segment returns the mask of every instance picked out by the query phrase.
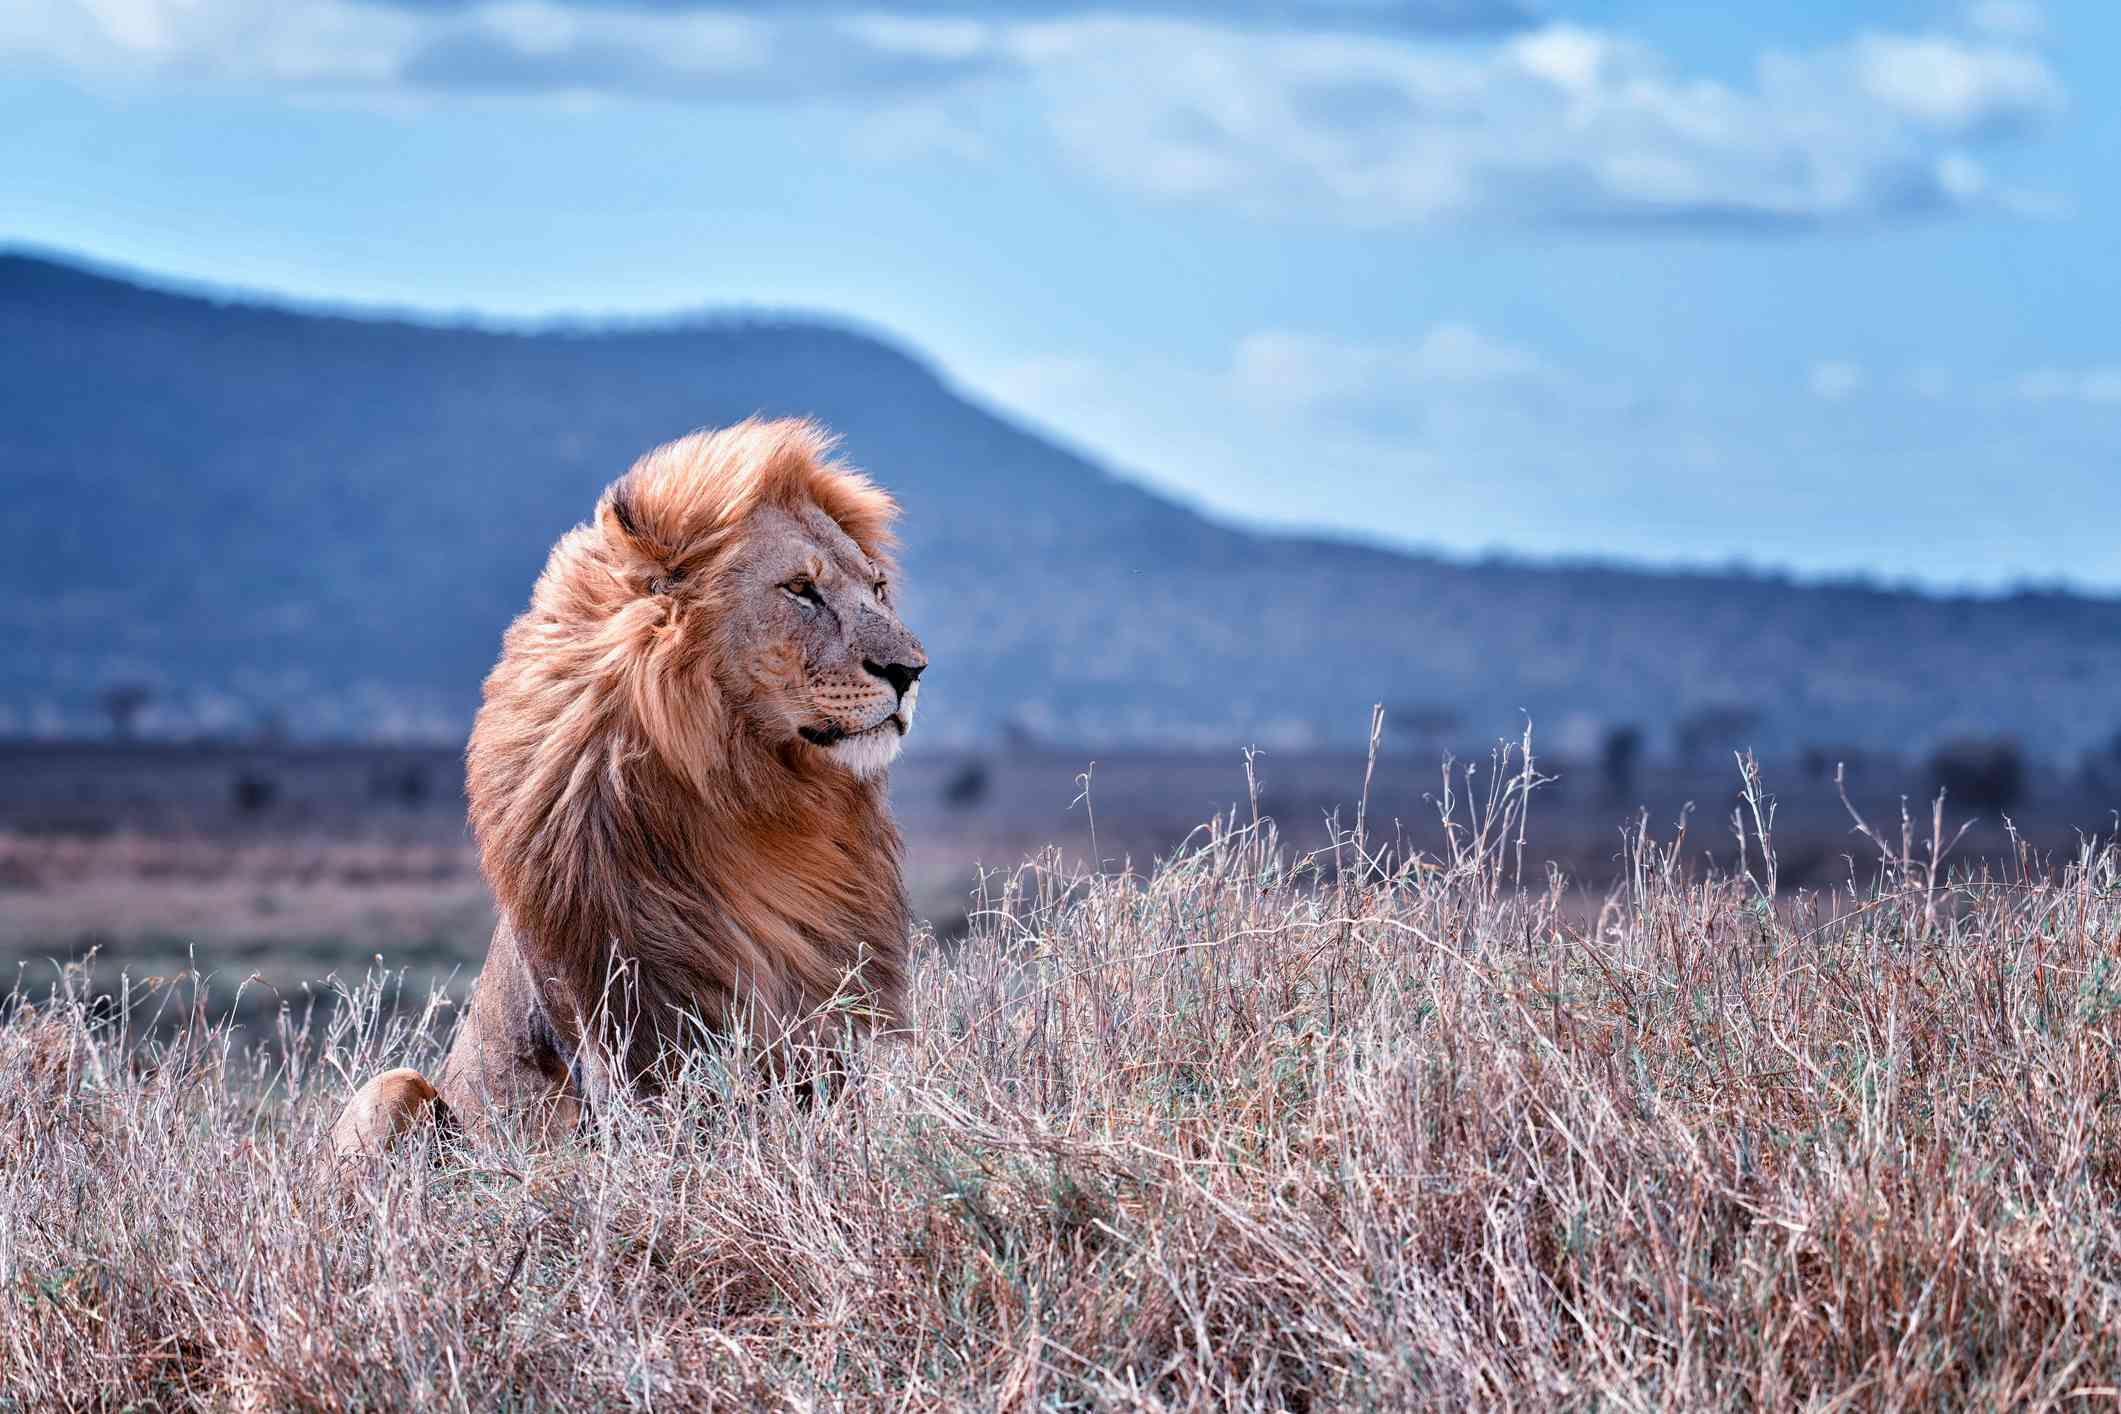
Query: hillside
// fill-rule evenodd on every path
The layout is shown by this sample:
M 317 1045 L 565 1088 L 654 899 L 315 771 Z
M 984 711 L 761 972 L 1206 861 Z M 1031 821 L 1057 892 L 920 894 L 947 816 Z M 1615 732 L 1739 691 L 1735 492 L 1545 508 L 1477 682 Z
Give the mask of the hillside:
M 1016 726 L 1055 740 L 1217 743 L 1353 740 L 1373 700 L 1448 711 L 1471 737 L 1509 729 L 1521 708 L 1579 744 L 1607 723 L 1640 722 L 1659 746 L 1688 714 L 1744 702 L 1763 713 L 1745 732 L 1766 750 L 1810 743 L 1904 751 L 1960 730 L 2010 730 L 2056 758 L 2091 750 L 2121 727 L 2121 603 L 2057 594 L 1945 600 L 1861 586 L 1794 586 L 1776 579 L 1440 560 L 1221 527 L 973 405 L 916 358 L 862 332 L 796 319 L 694 320 L 653 327 L 509 331 L 303 311 L 161 291 L 45 259 L 0 255 L 0 581 L 0 731 L 98 731 L 98 693 L 115 682 L 151 683 L 150 732 L 245 731 L 268 719 L 302 735 L 450 737 L 467 725 L 480 678 L 554 536 L 585 514 L 600 486 L 652 442 L 755 412 L 816 415 L 845 435 L 848 456 L 895 489 L 907 507 L 908 616 L 931 647 L 930 731 L 962 740 Z

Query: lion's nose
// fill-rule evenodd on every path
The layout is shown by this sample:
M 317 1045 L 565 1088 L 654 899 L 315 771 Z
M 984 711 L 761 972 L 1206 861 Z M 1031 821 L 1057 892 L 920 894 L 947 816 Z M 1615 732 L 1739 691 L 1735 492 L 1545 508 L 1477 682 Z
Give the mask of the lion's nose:
M 871 674 L 883 678 L 892 685 L 897 695 L 902 698 L 925 669 L 925 662 L 917 665 L 901 663 L 880 664 L 874 661 L 865 659 L 863 665 Z

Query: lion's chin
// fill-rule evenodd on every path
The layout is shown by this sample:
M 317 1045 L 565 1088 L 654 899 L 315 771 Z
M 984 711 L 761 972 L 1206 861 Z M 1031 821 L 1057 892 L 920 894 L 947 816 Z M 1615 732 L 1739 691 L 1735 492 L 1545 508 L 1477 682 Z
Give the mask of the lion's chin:
M 858 778 L 868 778 L 883 772 L 897 757 L 903 746 L 904 730 L 895 719 L 888 719 L 876 728 L 843 738 L 825 749 L 826 754 Z

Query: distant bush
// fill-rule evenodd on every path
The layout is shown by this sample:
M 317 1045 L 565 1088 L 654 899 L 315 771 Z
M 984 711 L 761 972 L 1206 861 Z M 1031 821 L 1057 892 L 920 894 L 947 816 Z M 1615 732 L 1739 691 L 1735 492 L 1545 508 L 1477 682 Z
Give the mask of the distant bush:
M 1750 738 L 1759 732 L 1764 716 L 1757 708 L 1742 704 L 1718 704 L 1697 709 L 1680 718 L 1674 729 L 1675 747 L 1680 761 L 1687 766 L 1728 765 L 1733 753 L 1751 747 Z
M 370 794 L 372 799 L 394 802 L 409 808 L 418 806 L 426 800 L 429 794 L 429 783 L 426 770 L 417 764 L 379 769 L 372 774 L 370 780 Z
M 1630 724 L 1611 727 L 1603 737 L 1601 752 L 1601 770 L 1608 792 L 1616 796 L 1624 796 L 1632 792 L 1643 742 L 1643 735 L 1639 727 Z
M 1418 752 L 1435 754 L 1448 744 L 1464 725 L 1464 713 L 1457 707 L 1446 703 L 1415 701 L 1389 704 L 1385 714 L 1386 726 L 1395 736 L 1409 743 Z
M 1932 754 L 1929 764 L 1933 788 L 1944 791 L 1951 802 L 1977 810 L 2002 811 L 2014 807 L 2022 797 L 2026 781 L 2026 767 L 2021 749 L 2015 741 L 2005 738 L 1968 738 L 1941 744 Z
M 137 733 L 138 719 L 154 699 L 154 689 L 148 683 L 128 681 L 109 685 L 98 696 L 99 705 L 110 720 L 112 735 L 116 740 L 131 740 Z
M 262 813 L 273 805 L 279 794 L 279 783 L 273 778 L 256 772 L 245 772 L 237 775 L 231 784 L 231 802 L 239 814 L 250 815 Z
M 1838 770 L 1848 779 L 1854 780 L 1867 773 L 1875 763 L 1874 754 L 1855 744 L 1815 744 L 1807 744 L 1800 753 L 1799 763 L 1804 775 L 1811 780 L 1821 782 L 1833 781 Z
M 983 760 L 973 759 L 963 764 L 946 779 L 940 791 L 941 801 L 949 808 L 962 811 L 974 809 L 986 799 L 991 788 L 990 769 Z

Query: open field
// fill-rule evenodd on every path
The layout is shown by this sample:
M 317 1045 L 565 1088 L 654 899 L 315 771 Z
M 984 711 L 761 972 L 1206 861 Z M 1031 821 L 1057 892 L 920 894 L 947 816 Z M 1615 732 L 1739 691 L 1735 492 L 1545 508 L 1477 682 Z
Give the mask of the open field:
M 170 975 L 192 966 L 225 982 L 256 976 L 244 995 L 244 1018 L 257 1021 L 330 974 L 359 978 L 381 958 L 417 995 L 446 984 L 460 997 L 482 958 L 494 917 L 464 828 L 460 755 L 446 748 L 0 744 L 0 963 L 48 981 L 55 965 L 97 951 L 98 977 Z M 894 771 L 893 800 L 908 842 L 908 876 L 918 914 L 946 939 L 961 936 L 980 869 L 1007 868 L 1050 846 L 1068 866 L 1147 864 L 1171 852 L 1204 820 L 1249 795 L 1241 752 L 941 751 L 917 745 Z M 1534 877 L 1551 861 L 1576 886 L 1570 906 L 1585 909 L 1624 871 L 1624 831 L 1644 817 L 1664 836 L 1693 807 L 1683 850 L 1691 862 L 1732 865 L 1736 851 L 1728 820 L 1739 779 L 1727 760 L 1693 769 L 1642 769 L 1622 792 L 1586 764 L 1542 762 L 1552 779 L 1534 797 L 1527 858 Z M 1819 763 L 1771 762 L 1782 888 L 1849 881 L 1867 850 Z M 1329 818 L 1360 797 L 1369 765 L 1358 753 L 1275 753 L 1256 758 L 1260 808 L 1298 849 L 1327 840 Z M 1371 834 L 1433 856 L 1449 850 L 1434 801 L 1442 782 L 1436 758 L 1384 753 L 1368 775 Z M 2022 842 L 2050 860 L 2071 857 L 2082 833 L 2111 836 L 2121 788 L 2100 792 L 2081 778 L 2035 774 L 2014 814 Z M 1932 787 L 1919 767 L 1875 760 L 1852 763 L 1849 790 L 1865 815 L 1897 824 L 1903 796 L 1925 801 Z M 1956 863 L 2017 859 L 2004 822 L 1990 811 L 1959 844 Z M 1949 828 L 1981 813 L 1947 800 Z
M 205 1020 L 140 1044 L 147 1023 L 61 995 L 0 1025 L 0 1333 L 11 1407 L 1507 1409 L 2073 1408 L 2114 1397 L 2121 1367 L 2121 852 L 2099 848 L 2057 874 L 1934 875 L 1923 852 L 1865 850 L 1854 887 L 1768 895 L 1781 849 L 1755 838 L 1743 873 L 1703 873 L 1655 839 L 1633 842 L 1611 892 L 1590 903 L 1517 867 L 1510 798 L 1437 859 L 1392 860 L 1342 836 L 1335 858 L 1299 857 L 1249 812 L 1152 874 L 1046 864 L 994 879 L 961 940 L 921 947 L 905 1034 L 851 1058 L 854 1080 L 829 1101 L 759 1088 L 738 1044 L 700 1060 L 674 1098 L 601 1113 L 593 1132 L 544 1152 L 431 1145 L 342 1178 L 316 1150 L 353 1076 L 436 1057 L 435 1018 L 385 1021 L 372 991 L 247 1053 Z

